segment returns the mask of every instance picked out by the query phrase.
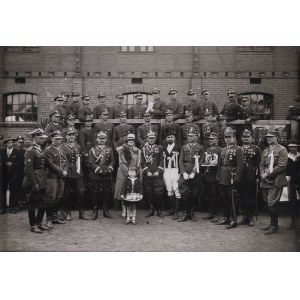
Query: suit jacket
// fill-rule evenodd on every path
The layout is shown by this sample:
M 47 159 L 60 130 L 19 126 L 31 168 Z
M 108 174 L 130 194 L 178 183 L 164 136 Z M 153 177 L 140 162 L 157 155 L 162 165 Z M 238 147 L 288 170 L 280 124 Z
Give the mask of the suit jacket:
M 24 172 L 24 164 L 22 164 L 24 161 L 20 152 L 15 148 L 13 148 L 11 153 L 9 157 L 7 155 L 7 149 L 2 150 L 3 156 L 3 168 L 4 178 L 5 182 L 13 184 L 14 183 L 20 181 L 23 176 Z M 8 167 L 6 164 L 7 162 L 11 162 L 12 166 Z
M 249 146 L 243 145 L 242 144 L 242 149 L 244 153 L 244 171 L 242 179 L 243 182 L 255 182 L 258 177 L 259 173 L 259 166 L 261 159 L 261 152 L 259 147 L 255 145 L 251 144 Z
M 260 166 L 260 171 L 261 177 L 263 173 L 269 173 L 266 179 L 261 181 L 261 187 L 263 188 L 282 187 L 287 186 L 287 182 L 286 178 L 285 171 L 287 167 L 288 159 L 288 153 L 285 147 L 278 144 L 277 143 L 273 149 L 269 148 L 271 147 L 266 148 L 263 152 L 261 161 Z M 274 159 L 273 170 L 271 173 L 269 169 L 270 163 L 270 156 L 273 150 Z
M 244 120 L 248 118 L 250 118 L 252 123 L 252 121 L 255 121 L 259 119 L 259 117 L 256 111 L 250 106 L 245 106 L 247 107 L 241 106 L 241 119 Z
M 72 114 L 73 115 L 77 118 L 78 118 L 78 114 L 80 106 L 81 106 L 79 102 L 73 102 L 69 104 L 68 109 L 68 115 Z

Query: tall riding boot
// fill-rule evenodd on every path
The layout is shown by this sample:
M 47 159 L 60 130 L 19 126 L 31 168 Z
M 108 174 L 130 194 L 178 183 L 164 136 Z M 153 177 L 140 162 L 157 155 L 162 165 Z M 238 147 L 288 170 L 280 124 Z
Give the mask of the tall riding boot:
M 107 203 L 104 203 L 103 206 L 103 216 L 106 218 L 113 219 L 113 218 L 110 214 L 108 210 L 108 208 Z
M 169 216 L 173 215 L 175 211 L 174 206 L 174 200 L 175 202 L 174 198 L 175 198 L 173 194 L 172 196 L 168 196 L 169 203 L 172 208 L 171 209 L 168 213 L 165 214 L 165 216 Z
M 29 223 L 31 227 L 34 227 L 36 224 L 35 210 L 33 209 L 28 209 L 28 211 Z
M 177 198 L 176 196 L 175 201 L 175 205 L 174 214 L 172 218 L 173 220 L 177 220 L 179 217 L 178 212 L 179 208 L 179 204 L 180 198 Z
M 275 205 L 270 207 L 271 223 L 270 227 L 266 232 L 265 234 L 268 235 L 274 234 L 278 232 L 278 212 L 277 205 Z
M 145 217 L 148 218 L 152 216 L 154 216 L 154 209 L 153 205 L 150 205 L 150 209 L 148 213 Z
M 197 222 L 197 219 L 194 214 L 194 209 L 192 209 L 190 213 L 190 220 L 194 221 L 192 222 Z
M 89 220 L 89 218 L 85 216 L 85 213 L 83 209 L 79 209 L 79 219 L 84 220 Z
M 36 217 L 36 223 L 37 225 L 41 225 L 42 223 L 45 212 L 45 208 L 43 207 L 42 207 L 38 208 L 38 209 Z
M 96 205 L 93 209 L 93 211 L 92 215 L 91 220 L 96 220 L 98 217 L 98 210 Z
M 296 227 L 296 220 L 295 216 L 291 216 L 291 222 L 288 228 L 290 230 L 297 228 Z
M 187 211 L 184 211 L 183 215 L 184 216 L 177 221 L 179 222 L 183 222 L 189 220 L 189 217 Z
M 164 214 L 161 208 L 160 207 L 157 211 L 157 215 L 161 218 L 164 218 Z

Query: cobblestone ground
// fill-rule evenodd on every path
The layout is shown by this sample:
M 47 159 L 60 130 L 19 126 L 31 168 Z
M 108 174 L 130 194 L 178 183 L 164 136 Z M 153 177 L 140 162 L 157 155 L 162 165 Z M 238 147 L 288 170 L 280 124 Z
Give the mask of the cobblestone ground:
M 267 236 L 259 229 L 269 223 L 269 217 L 265 214 L 259 216 L 255 226 L 251 227 L 243 225 L 231 230 L 225 230 L 223 226 L 218 226 L 206 220 L 201 219 L 206 213 L 196 213 L 199 222 L 177 222 L 168 217 L 161 219 L 155 216 L 148 219 L 144 217 L 146 210 L 137 210 L 137 225 L 125 225 L 119 211 L 112 211 L 113 220 L 102 218 L 102 210 L 99 217 L 96 221 L 89 221 L 79 220 L 77 211 L 73 211 L 73 220 L 64 225 L 55 225 L 55 229 L 39 234 L 30 233 L 26 211 L 24 210 L 16 214 L 8 214 L 0 215 L 0 251 L 7 251 L 167 251 L 267 251 L 296 251 L 294 232 L 287 229 L 289 222 L 289 217 L 279 217 L 280 230 L 278 234 Z M 87 216 L 91 216 L 91 211 L 86 211 Z

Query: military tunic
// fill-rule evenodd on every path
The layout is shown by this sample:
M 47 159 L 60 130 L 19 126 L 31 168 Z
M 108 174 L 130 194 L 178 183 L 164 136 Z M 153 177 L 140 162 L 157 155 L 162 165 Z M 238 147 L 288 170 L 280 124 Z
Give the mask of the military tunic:
M 112 106 L 109 111 L 109 119 L 115 119 L 119 118 L 119 116 L 121 112 L 122 111 L 126 113 L 127 114 L 128 114 L 128 110 L 126 106 L 122 104 L 120 105 L 121 104 L 116 104 Z
M 105 104 L 100 104 L 95 107 L 94 106 L 93 113 L 93 118 L 96 119 L 100 119 L 101 117 L 101 115 L 102 111 L 107 110 L 109 113 L 110 108 L 109 106 L 104 103 Z
M 171 100 L 167 103 L 166 104 L 166 109 L 172 110 L 173 114 L 173 120 L 181 119 L 183 116 L 183 106 L 181 102 L 181 101 L 174 99 L 176 100 Z
M 215 117 L 217 117 L 219 114 L 219 110 L 216 104 L 212 101 L 202 101 L 201 104 L 202 110 L 203 112 L 208 111 L 212 112 L 212 116 Z
M 143 171 L 143 188 L 148 201 L 148 204 L 158 210 L 163 210 L 163 192 L 164 188 L 163 175 L 164 170 L 163 167 L 163 151 L 162 146 L 154 144 L 150 145 L 146 144 L 142 149 L 141 163 Z M 158 176 L 153 176 L 157 172 L 158 172 Z M 148 172 L 150 172 L 151 176 L 148 176 Z
M 62 137 L 63 135 L 62 143 L 65 143 L 67 141 L 66 138 L 66 134 L 68 130 L 73 129 L 71 130 L 75 131 L 75 142 L 78 143 L 79 143 L 79 131 L 72 126 L 69 126 L 65 128 L 62 131 Z
M 165 117 L 165 113 L 167 109 L 167 106 L 165 102 L 160 99 L 158 100 L 154 100 L 153 111 L 152 113 L 151 111 L 151 118 L 157 119 L 161 119 Z
M 140 147 L 144 146 L 147 141 L 147 134 L 151 131 L 155 132 L 156 136 L 156 141 L 158 138 L 158 130 L 157 126 L 147 122 L 145 122 L 145 123 L 139 126 L 137 130 L 137 142 Z
M 121 123 L 121 124 L 115 127 L 113 131 L 113 143 L 114 149 L 124 144 L 125 143 L 125 139 L 129 133 L 135 133 L 134 128 L 133 126 L 125 123 Z
M 182 145 L 186 145 L 184 144 L 188 143 L 188 133 L 189 133 L 191 128 L 193 128 L 200 132 L 200 129 L 198 125 L 194 123 L 187 123 L 181 126 L 181 131 Z M 200 135 L 197 140 L 198 143 L 200 143 Z
M 142 104 L 140 105 L 136 104 L 131 107 L 130 108 L 128 112 L 128 118 L 131 119 L 143 119 L 144 114 L 147 108 L 143 105 Z
M 203 119 L 203 111 L 200 103 L 196 101 L 191 101 L 184 107 L 184 111 L 192 111 L 193 119 L 193 121 L 195 121 Z
M 80 122 L 84 123 L 87 116 L 89 116 L 93 115 L 93 113 L 89 106 L 83 105 L 82 104 L 78 110 L 78 118 Z
M 48 143 L 51 143 L 51 139 L 50 134 L 57 130 L 62 131 L 63 129 L 63 127 L 61 123 L 53 122 L 51 120 L 50 124 L 49 122 L 45 128 L 45 135 L 49 136 L 48 137 Z
M 73 116 L 74 114 L 75 118 L 78 118 L 79 109 L 81 105 L 80 104 L 79 102 L 73 102 L 69 104 L 68 109 L 68 115 L 72 114 Z
M 208 147 L 209 149 L 209 138 L 210 134 L 214 132 L 215 133 L 219 135 L 220 133 L 219 127 L 218 124 L 212 122 L 208 122 L 203 124 L 201 129 L 202 133 L 202 143 L 204 147 L 205 151 Z
M 241 107 L 238 103 L 234 102 L 233 103 L 229 102 L 228 102 L 226 103 L 225 103 L 223 108 L 221 112 L 221 114 L 225 116 L 226 121 L 229 122 L 236 120 L 241 119 Z
M 112 147 L 112 141 L 113 135 L 114 125 L 107 121 L 105 123 L 102 119 L 99 123 L 95 124 L 95 125 L 93 129 L 93 145 L 97 145 L 96 137 L 97 133 L 102 132 L 106 133 L 107 137 L 106 146 L 111 147 Z

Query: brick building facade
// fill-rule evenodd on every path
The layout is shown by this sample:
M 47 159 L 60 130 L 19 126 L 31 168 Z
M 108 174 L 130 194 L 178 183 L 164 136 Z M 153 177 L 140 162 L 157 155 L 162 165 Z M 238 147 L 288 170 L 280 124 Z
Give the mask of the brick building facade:
M 106 93 L 108 106 L 113 104 L 117 93 L 125 93 L 127 101 L 131 101 L 130 95 L 140 92 L 148 97 L 152 88 L 156 87 L 160 89 L 162 99 L 167 100 L 169 88 L 176 88 L 178 92 L 178 99 L 187 102 L 186 92 L 192 88 L 198 92 L 198 100 L 200 100 L 200 91 L 204 88 L 210 90 L 211 99 L 215 101 L 220 110 L 227 99 L 227 90 L 234 89 L 239 94 L 250 94 L 254 102 L 263 99 L 271 109 L 268 118 L 277 120 L 285 119 L 287 107 L 293 104 L 294 95 L 299 94 L 299 59 L 300 47 L 191 47 L 187 46 L 173 47 L 150 46 L 146 47 L 82 47 L 0 47 L 0 132 L 6 136 L 25 133 L 37 123 L 8 121 L 8 96 L 15 93 L 26 94 L 30 97 L 35 97 L 37 113 L 36 119 L 38 123 L 44 118 L 48 118 L 48 113 L 55 97 L 63 91 L 70 93 L 75 90 L 83 94 L 89 94 L 91 98 L 90 105 L 92 109 L 97 103 L 97 95 L 101 91 Z

